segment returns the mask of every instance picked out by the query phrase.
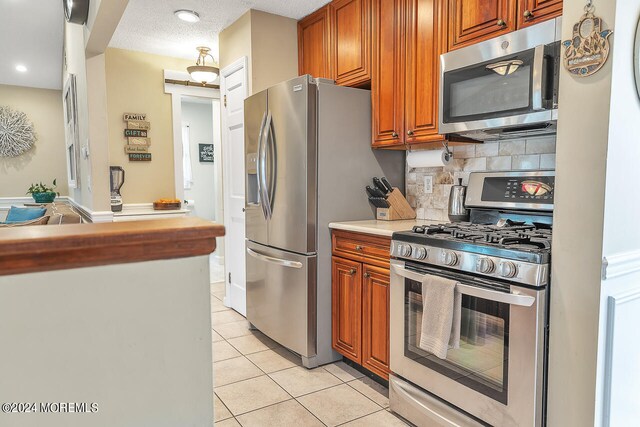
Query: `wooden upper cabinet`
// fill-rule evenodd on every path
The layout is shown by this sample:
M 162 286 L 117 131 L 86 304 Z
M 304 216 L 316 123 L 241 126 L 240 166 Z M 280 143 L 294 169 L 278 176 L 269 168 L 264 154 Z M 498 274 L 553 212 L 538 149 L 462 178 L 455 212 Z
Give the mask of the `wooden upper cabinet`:
M 334 349 L 346 357 L 361 364 L 361 352 L 362 302 L 362 263 L 339 258 L 334 256 L 332 260 L 332 345 Z
M 372 71 L 373 147 L 379 147 L 404 146 L 404 75 L 405 71 L 404 38 L 404 0 L 376 0 L 373 4 L 373 67 Z
M 515 30 L 517 21 L 516 12 L 516 0 L 449 0 L 449 42 L 447 47 L 451 50 L 496 37 Z
M 390 311 L 389 296 L 390 274 L 389 270 L 371 266 L 365 264 L 363 268 L 363 285 L 362 290 L 363 296 L 362 319 L 362 366 L 388 380 L 389 368 L 389 325 Z
M 562 0 L 519 0 L 518 9 L 518 28 L 523 28 L 550 19 L 557 17 L 562 15 L 563 4 Z
M 331 61 L 333 65 L 335 81 L 338 85 L 349 86 L 361 86 L 370 82 L 371 76 L 371 0 L 334 0 L 330 5 L 331 39 Z
M 298 49 L 299 75 L 308 74 L 314 77 L 333 78 L 333 74 L 331 66 L 330 43 L 330 21 L 329 6 L 325 6 L 308 16 L 298 22 Z
M 446 51 L 446 26 L 444 20 L 446 3 L 441 0 L 407 0 L 406 17 L 406 64 L 405 115 L 406 142 L 412 144 L 439 141 L 444 137 L 438 134 L 439 58 L 440 54 Z

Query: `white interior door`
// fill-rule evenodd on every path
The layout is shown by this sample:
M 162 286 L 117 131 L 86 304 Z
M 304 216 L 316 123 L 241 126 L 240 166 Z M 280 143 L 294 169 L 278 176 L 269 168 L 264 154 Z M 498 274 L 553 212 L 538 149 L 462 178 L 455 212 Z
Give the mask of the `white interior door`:
M 226 229 L 225 244 L 226 293 L 224 304 L 246 316 L 246 284 L 245 261 L 245 192 L 244 177 L 245 173 L 244 160 L 244 101 L 248 94 L 247 81 L 247 59 L 244 57 L 221 70 L 222 124 L 224 223 Z

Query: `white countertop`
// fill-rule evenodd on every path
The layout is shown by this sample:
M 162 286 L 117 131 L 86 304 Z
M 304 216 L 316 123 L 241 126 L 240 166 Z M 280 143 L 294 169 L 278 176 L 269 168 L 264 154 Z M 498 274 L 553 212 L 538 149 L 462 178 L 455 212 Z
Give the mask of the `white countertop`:
M 391 237 L 393 232 L 410 230 L 417 225 L 428 225 L 442 223 L 445 221 L 440 221 L 425 219 L 419 219 L 417 220 L 402 220 L 390 221 L 368 220 L 355 221 L 335 222 L 329 223 L 329 228 L 334 229 L 354 232 L 382 236 L 387 237 Z

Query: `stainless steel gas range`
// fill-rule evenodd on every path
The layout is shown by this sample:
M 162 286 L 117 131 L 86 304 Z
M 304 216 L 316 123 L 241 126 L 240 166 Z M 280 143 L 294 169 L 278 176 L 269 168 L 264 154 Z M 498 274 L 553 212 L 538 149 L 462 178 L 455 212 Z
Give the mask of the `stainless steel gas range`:
M 553 171 L 473 173 L 470 178 L 466 206 L 471 209 L 470 222 L 416 227 L 412 231 L 394 233 L 391 246 L 390 347 L 390 408 L 418 426 L 456 426 L 479 425 L 506 426 L 544 426 L 548 325 L 548 306 L 553 200 L 555 175 Z M 423 285 L 432 275 L 456 280 L 455 289 L 461 296 L 459 348 L 449 348 L 443 360 L 420 348 L 423 308 Z

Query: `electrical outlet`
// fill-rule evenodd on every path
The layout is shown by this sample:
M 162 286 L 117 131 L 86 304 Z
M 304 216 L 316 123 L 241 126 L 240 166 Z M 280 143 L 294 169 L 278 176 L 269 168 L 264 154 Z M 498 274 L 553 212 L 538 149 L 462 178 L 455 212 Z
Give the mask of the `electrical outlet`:
M 424 190 L 425 194 L 432 194 L 433 192 L 433 177 L 429 175 L 428 175 L 424 177 Z

